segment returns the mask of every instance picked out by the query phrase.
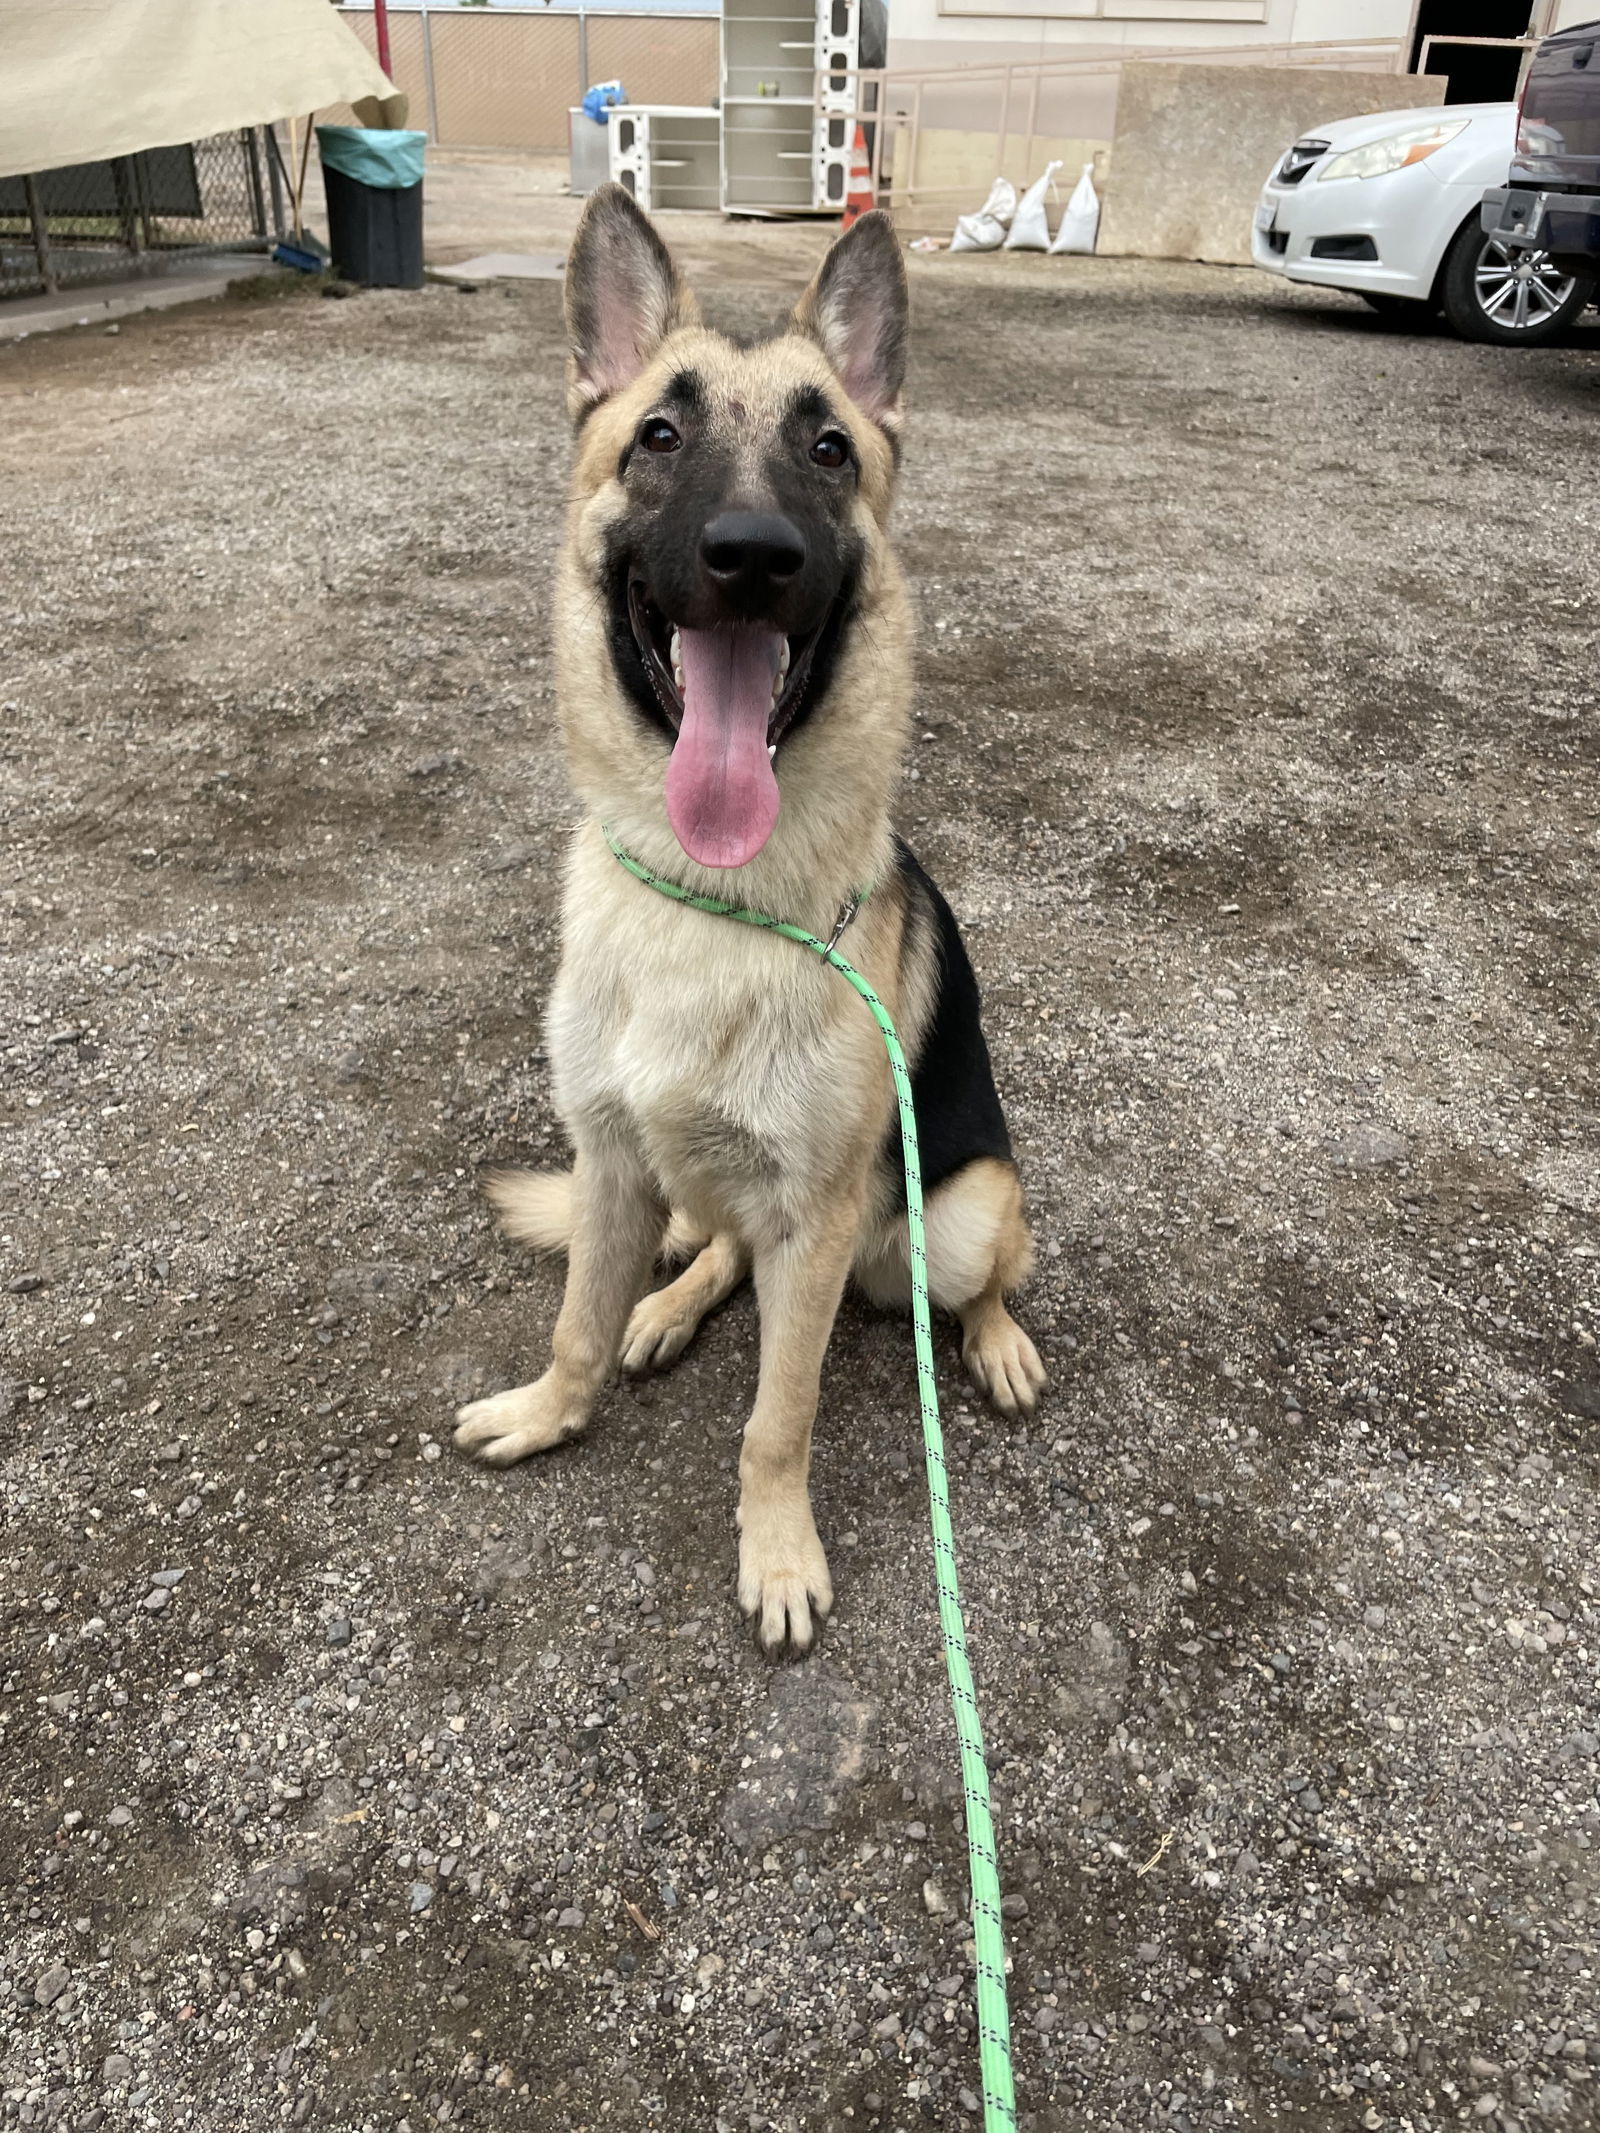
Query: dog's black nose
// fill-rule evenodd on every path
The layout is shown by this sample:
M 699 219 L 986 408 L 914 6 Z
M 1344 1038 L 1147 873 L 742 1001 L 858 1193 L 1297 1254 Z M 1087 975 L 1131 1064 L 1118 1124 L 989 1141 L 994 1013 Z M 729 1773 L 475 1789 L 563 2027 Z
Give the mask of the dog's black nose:
M 701 538 L 700 551 L 706 570 L 728 590 L 756 594 L 785 585 L 801 570 L 807 558 L 804 537 L 795 525 L 780 514 L 735 510 L 723 511 L 707 524 Z

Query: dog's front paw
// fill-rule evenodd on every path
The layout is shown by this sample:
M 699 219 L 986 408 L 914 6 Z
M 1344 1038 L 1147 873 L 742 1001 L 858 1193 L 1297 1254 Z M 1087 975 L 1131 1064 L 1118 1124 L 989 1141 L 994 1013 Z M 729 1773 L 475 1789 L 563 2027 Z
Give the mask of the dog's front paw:
M 496 1465 L 508 1465 L 552 1447 L 581 1432 L 588 1419 L 588 1407 L 561 1393 L 553 1382 L 553 1372 L 537 1381 L 459 1408 L 453 1442 L 456 1448 Z
M 803 1654 L 813 1643 L 816 1623 L 830 1612 L 833 1596 L 829 1568 L 806 1501 L 794 1506 L 770 1505 L 756 1511 L 746 1508 L 741 1511 L 738 1599 L 744 1614 L 754 1618 L 758 1642 L 770 1656 L 786 1647 Z

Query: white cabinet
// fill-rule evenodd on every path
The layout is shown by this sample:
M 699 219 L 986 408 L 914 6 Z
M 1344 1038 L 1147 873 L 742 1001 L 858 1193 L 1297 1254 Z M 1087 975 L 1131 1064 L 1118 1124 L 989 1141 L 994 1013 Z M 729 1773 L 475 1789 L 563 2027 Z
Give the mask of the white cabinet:
M 860 40 L 858 0 L 722 0 L 722 206 L 728 212 L 791 213 L 842 212 L 848 189 Z M 813 90 L 817 75 L 824 75 L 820 110 Z
M 610 174 L 648 212 L 670 209 L 715 209 L 719 204 L 719 112 L 714 108 L 618 105 L 611 109 L 608 119 Z

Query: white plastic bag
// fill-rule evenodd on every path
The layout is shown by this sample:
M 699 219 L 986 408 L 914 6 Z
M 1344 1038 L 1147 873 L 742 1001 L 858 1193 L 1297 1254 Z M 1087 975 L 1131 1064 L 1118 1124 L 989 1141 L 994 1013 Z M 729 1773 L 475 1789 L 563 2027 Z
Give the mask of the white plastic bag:
M 1093 161 L 1085 164 L 1065 210 L 1055 239 L 1048 249 L 1053 254 L 1092 254 L 1095 250 L 1100 212 L 1100 202 L 1093 183 Z
M 1024 249 L 1048 253 L 1051 244 L 1046 211 L 1046 199 L 1054 190 L 1054 174 L 1061 166 L 1059 161 L 1052 161 L 1042 176 L 1021 197 L 1005 241 L 1005 249 Z
M 1001 247 L 1017 206 L 1017 194 L 1014 186 L 1002 177 L 995 180 L 983 208 L 975 214 L 959 217 L 950 245 L 950 251 L 990 251 Z

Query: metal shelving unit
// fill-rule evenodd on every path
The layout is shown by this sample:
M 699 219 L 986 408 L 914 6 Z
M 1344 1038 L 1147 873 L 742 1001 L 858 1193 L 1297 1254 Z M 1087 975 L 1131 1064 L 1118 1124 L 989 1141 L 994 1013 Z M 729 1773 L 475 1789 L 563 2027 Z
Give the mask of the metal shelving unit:
M 619 105 L 612 110 L 608 120 L 610 177 L 628 190 L 645 212 L 678 209 L 715 209 L 721 202 L 721 116 L 715 108 L 699 107 Z
M 722 205 L 725 212 L 776 215 L 842 212 L 847 193 L 860 41 L 859 0 L 817 0 L 804 12 L 796 0 L 724 0 L 722 23 Z

